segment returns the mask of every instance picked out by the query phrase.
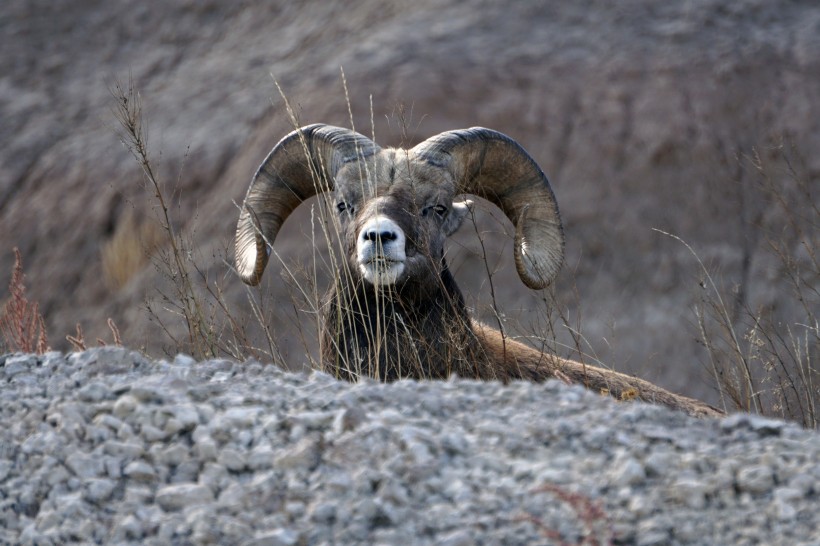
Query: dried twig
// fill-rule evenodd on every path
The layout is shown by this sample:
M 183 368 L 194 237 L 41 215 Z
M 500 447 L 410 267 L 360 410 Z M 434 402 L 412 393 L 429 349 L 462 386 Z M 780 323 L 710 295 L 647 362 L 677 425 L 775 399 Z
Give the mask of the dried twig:
M 45 325 L 37 303 L 29 301 L 26 296 L 22 259 L 19 249 L 14 247 L 15 262 L 9 286 L 10 299 L 6 303 L 0 316 L 0 330 L 8 348 L 27 353 L 35 352 L 41 354 L 49 350 Z

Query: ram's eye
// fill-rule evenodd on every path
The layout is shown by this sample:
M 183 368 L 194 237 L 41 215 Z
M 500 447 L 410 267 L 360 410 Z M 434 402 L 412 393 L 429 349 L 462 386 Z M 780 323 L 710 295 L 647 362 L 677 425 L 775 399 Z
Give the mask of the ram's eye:
M 345 202 L 340 202 L 337 204 L 337 208 L 340 213 L 347 211 L 351 213 L 352 215 L 353 210 L 354 209 Z
M 429 216 L 431 212 L 435 212 L 437 216 L 443 218 L 446 214 L 448 210 L 446 206 L 442 205 L 432 205 L 425 207 L 422 211 L 422 216 L 426 217 Z

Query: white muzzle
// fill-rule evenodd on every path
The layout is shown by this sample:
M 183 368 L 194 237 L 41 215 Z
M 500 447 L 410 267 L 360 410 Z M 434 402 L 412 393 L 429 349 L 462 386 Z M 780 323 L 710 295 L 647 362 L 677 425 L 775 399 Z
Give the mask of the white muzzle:
M 389 285 L 395 283 L 404 271 L 406 258 L 405 249 L 406 238 L 402 229 L 391 219 L 382 215 L 378 215 L 362 225 L 357 238 L 357 262 L 362 276 L 369 282 L 375 285 Z

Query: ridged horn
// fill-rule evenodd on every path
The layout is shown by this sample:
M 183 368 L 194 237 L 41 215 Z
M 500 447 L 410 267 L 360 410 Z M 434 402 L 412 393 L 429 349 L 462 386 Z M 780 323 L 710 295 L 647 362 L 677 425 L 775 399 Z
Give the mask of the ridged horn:
M 240 278 L 249 285 L 257 285 L 267 264 L 271 246 L 283 223 L 294 209 L 305 200 L 323 191 L 334 191 L 334 176 L 343 165 L 378 152 L 380 148 L 368 138 L 351 130 L 322 124 L 313 124 L 293 131 L 276 144 L 259 168 L 253 178 L 242 206 L 237 226 L 235 245 L 235 265 Z
M 445 132 L 430 138 L 413 148 L 414 155 L 433 164 L 449 169 L 453 174 L 459 192 L 477 195 L 499 206 L 515 227 L 515 241 L 514 250 L 516 267 L 522 282 L 531 289 L 543 289 L 553 280 L 563 261 L 564 235 L 556 201 L 547 177 L 529 154 L 514 140 L 499 132 L 479 127 Z

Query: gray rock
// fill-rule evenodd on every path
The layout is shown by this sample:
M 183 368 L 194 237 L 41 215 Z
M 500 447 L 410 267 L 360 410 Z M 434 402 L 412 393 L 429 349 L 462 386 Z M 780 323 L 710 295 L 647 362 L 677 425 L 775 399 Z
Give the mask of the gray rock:
M 667 496 L 669 499 L 682 504 L 692 509 L 701 510 L 706 507 L 706 497 L 707 487 L 699 480 L 689 477 L 683 477 L 674 481 L 669 487 L 667 491 Z
M 78 392 L 79 399 L 86 402 L 98 402 L 105 399 L 111 395 L 111 391 L 103 382 L 95 381 L 83 386 Z
M 102 460 L 96 456 L 78 451 L 76 451 L 66 456 L 65 464 L 72 473 L 78 477 L 84 479 L 92 478 L 100 476 L 104 473 L 104 466 Z
M 467 530 L 457 530 L 445 534 L 436 542 L 437 546 L 470 546 L 476 543 L 475 539 Z
M 86 490 L 85 497 L 89 502 L 98 503 L 108 500 L 117 486 L 117 484 L 114 480 L 102 478 L 100 479 L 91 479 L 86 482 Z
M 157 461 L 162 464 L 176 466 L 187 460 L 189 453 L 188 449 L 182 444 L 176 443 L 158 451 L 155 457 Z
M 335 521 L 337 512 L 336 506 L 331 502 L 321 502 L 314 505 L 310 512 L 310 519 L 318 523 L 327 525 L 331 524 Z
M 157 477 L 157 473 L 153 466 L 142 460 L 136 460 L 126 465 L 123 471 L 124 475 L 133 480 L 148 482 L 154 481 Z
M 129 442 L 123 442 L 112 440 L 105 443 L 104 451 L 108 454 L 129 459 L 135 459 L 141 457 L 145 451 L 141 444 Z
M 250 406 L 252 407 L 235 407 L 227 409 L 223 415 L 223 419 L 228 422 L 230 426 L 240 428 L 252 426 L 256 421 L 258 416 L 264 413 L 263 408 Z
M 746 467 L 740 469 L 737 474 L 737 487 L 742 491 L 753 493 L 763 493 L 771 489 L 774 484 L 774 475 L 771 467 L 764 465 L 755 465 Z
M 27 372 L 37 364 L 36 356 L 30 355 L 18 354 L 6 358 L 4 365 L 0 369 L 5 376 L 7 380 L 12 378 L 21 373 Z
M 170 412 L 173 417 L 180 425 L 180 430 L 190 430 L 197 426 L 200 422 L 200 417 L 196 407 L 192 404 L 179 404 L 170 408 Z
M 626 486 L 638 485 L 646 479 L 646 473 L 642 464 L 634 457 L 626 456 L 614 463 L 612 473 L 612 480 L 615 485 Z
M 130 541 L 139 540 L 143 538 L 145 534 L 145 527 L 134 515 L 126 515 L 122 520 L 117 523 L 113 530 L 113 539 L 116 541 Z
M 192 356 L 186 354 L 180 353 L 175 356 L 173 363 L 175 366 L 188 367 L 192 367 L 198 363 Z
M 193 448 L 193 452 L 203 461 L 208 461 L 217 459 L 219 453 L 217 445 L 210 437 L 204 437 L 196 442 Z
M 223 466 L 229 470 L 236 472 L 243 471 L 246 467 L 247 463 L 245 454 L 238 451 L 238 450 L 230 448 L 225 448 L 219 453 L 218 462 Z
M 156 500 L 160 507 L 167 511 L 178 511 L 188 507 L 206 504 L 213 502 L 214 498 L 210 488 L 204 485 L 198 484 L 177 484 L 163 487 L 158 490 L 156 494 Z
M 311 469 L 318 463 L 320 455 L 319 443 L 315 437 L 305 437 L 300 440 L 294 445 L 278 453 L 274 462 L 275 467 L 287 470 L 294 469 Z
M 140 434 L 144 440 L 151 443 L 163 440 L 169 436 L 167 432 L 156 427 L 150 424 L 143 424 L 140 429 Z
M 780 435 L 781 431 L 788 426 L 785 422 L 756 415 L 741 413 L 737 413 L 729 416 L 721 422 L 721 428 L 727 431 L 731 431 L 741 428 L 747 428 L 758 433 L 763 436 Z
M 296 531 L 288 529 L 277 529 L 277 530 L 259 535 L 252 539 L 242 542 L 242 546 L 293 546 L 299 543 L 300 539 L 300 534 Z
M 125 418 L 133 412 L 137 408 L 140 403 L 136 397 L 130 394 L 124 394 L 118 398 L 113 407 L 113 413 L 116 417 Z
M 264 470 L 270 468 L 274 463 L 274 451 L 269 444 L 263 444 L 255 447 L 251 450 L 247 458 L 247 467 L 253 470 Z

